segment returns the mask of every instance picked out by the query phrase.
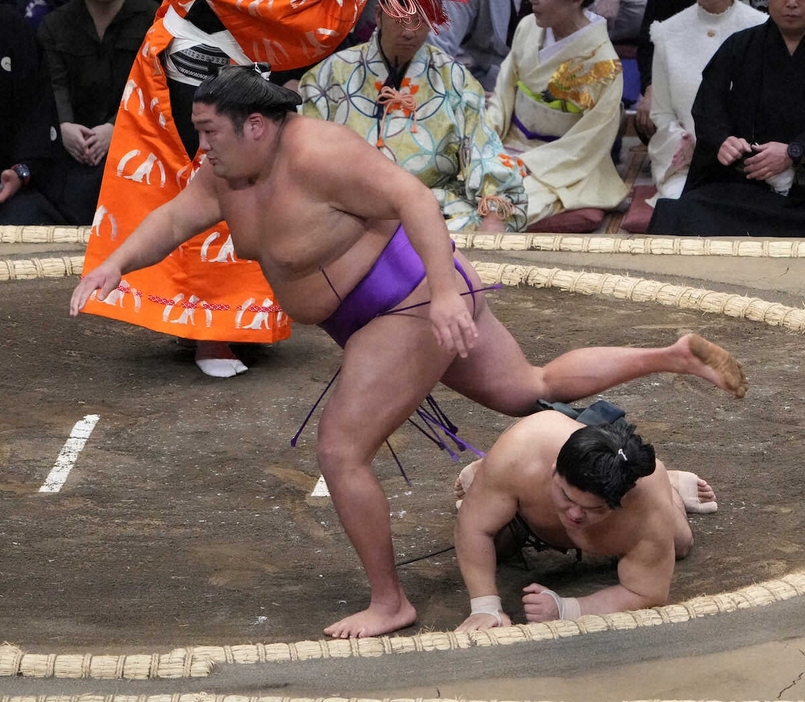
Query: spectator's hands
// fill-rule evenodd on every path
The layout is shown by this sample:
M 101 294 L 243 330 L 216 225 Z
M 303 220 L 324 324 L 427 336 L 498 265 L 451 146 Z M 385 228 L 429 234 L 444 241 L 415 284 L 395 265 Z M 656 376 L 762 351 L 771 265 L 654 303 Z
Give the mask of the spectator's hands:
M 511 619 L 506 613 L 501 612 L 502 623 L 498 624 L 497 619 L 494 615 L 485 613 L 471 614 L 456 630 L 456 632 L 465 632 L 480 631 L 501 626 L 504 627 L 511 626 Z
M 717 158 L 719 162 L 724 166 L 729 166 L 736 162 L 746 153 L 752 153 L 752 147 L 745 139 L 733 136 L 729 136 L 722 144 L 718 151 Z
M 656 127 L 650 117 L 652 98 L 652 86 L 649 85 L 646 89 L 644 94 L 640 98 L 636 107 L 635 121 L 637 130 L 643 134 L 646 138 L 650 138 L 656 131 Z
M 120 269 L 107 261 L 82 278 L 72 295 L 70 305 L 70 316 L 77 316 L 95 290 L 99 290 L 97 299 L 102 302 L 107 295 L 118 287 L 122 277 Z
M 92 132 L 85 126 L 74 123 L 64 122 L 60 125 L 62 138 L 66 151 L 77 161 L 88 165 L 92 165 L 87 142 Z
M 526 593 L 522 599 L 527 622 L 536 623 L 560 619 L 560 615 L 557 603 L 550 595 L 540 594 L 544 591 L 550 589 L 535 583 L 533 583 L 522 590 Z
M 10 169 L 5 169 L 0 174 L 0 203 L 3 203 L 9 200 L 21 189 L 22 183 L 20 179 L 14 171 Z
M 746 178 L 752 180 L 761 180 L 765 181 L 791 167 L 793 163 L 787 153 L 787 144 L 778 142 L 770 142 L 752 146 L 753 155 L 744 161 Z
M 454 352 L 464 359 L 468 356 L 469 349 L 473 347 L 478 336 L 478 332 L 474 322 L 461 296 L 454 292 L 437 296 L 433 295 L 430 304 L 430 318 L 433 332 L 440 346 L 444 347 L 448 352 Z
M 97 165 L 107 155 L 113 131 L 114 125 L 110 123 L 103 123 L 89 130 L 89 135 L 85 141 L 90 161 L 90 165 Z
M 671 175 L 681 170 L 689 165 L 691 161 L 695 146 L 695 136 L 684 130 L 681 140 L 672 157 L 671 164 L 667 170 L 666 174 L 666 178 Z

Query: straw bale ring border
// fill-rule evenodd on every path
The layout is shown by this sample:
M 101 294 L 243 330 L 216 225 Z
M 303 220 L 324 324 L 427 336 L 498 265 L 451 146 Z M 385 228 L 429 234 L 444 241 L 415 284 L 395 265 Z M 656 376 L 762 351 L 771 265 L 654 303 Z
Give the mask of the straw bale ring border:
M 9 244 L 31 244 L 40 243 L 44 244 L 63 243 L 88 243 L 91 227 L 57 226 L 25 226 L 3 225 L 0 229 L 0 243 Z
M 782 258 L 805 258 L 805 239 L 766 239 L 747 237 L 731 239 L 724 238 L 643 236 L 630 235 L 626 237 L 609 235 L 556 234 L 524 233 L 490 234 L 469 232 L 452 234 L 458 248 L 494 251 L 536 251 L 617 254 L 630 254 L 757 257 Z
M 781 326 L 796 331 L 805 332 L 805 310 L 765 301 L 761 299 L 691 287 L 674 285 L 652 280 L 614 274 L 591 273 L 553 268 L 484 262 L 478 261 L 473 263 L 485 285 L 501 284 L 515 286 L 524 284 L 536 287 L 551 287 L 566 291 L 588 295 L 598 294 L 638 302 L 654 302 L 662 305 L 714 313 L 761 322 L 774 326 Z
M 766 302 L 760 299 L 665 284 L 656 281 L 619 276 L 479 262 L 475 266 L 486 284 L 518 285 L 524 283 L 537 287 L 552 287 L 584 294 L 602 294 L 624 299 L 662 304 L 744 318 L 805 332 L 805 314 L 802 310 Z M 497 234 L 460 233 L 453 236 L 459 247 L 486 250 L 526 251 L 531 250 L 612 253 L 776 257 L 805 258 L 805 240 L 711 239 L 684 237 L 640 237 L 624 238 L 605 236 L 526 234 Z M 51 258 L 0 259 L 0 282 L 80 275 L 84 264 L 84 256 L 63 256 Z M 0 243 L 87 243 L 91 231 L 90 227 L 40 227 L 2 226 L 0 230 Z
M 470 232 L 452 234 L 458 248 L 494 251 L 544 251 L 613 254 L 619 253 L 661 255 L 722 256 L 785 258 L 805 258 L 805 240 L 744 238 L 733 239 L 692 237 L 670 237 L 563 234 L 487 234 Z M 59 277 L 82 274 L 83 256 L 52 258 L 36 258 L 28 260 L 0 260 L 0 281 L 46 277 Z M 92 227 L 42 226 L 7 226 L 0 226 L 0 244 L 21 244 L 88 243 Z
M 574 621 L 555 621 L 538 624 L 526 624 L 477 632 L 427 632 L 411 636 L 388 636 L 359 639 L 327 639 L 286 643 L 215 646 L 193 646 L 174 650 L 166 654 L 99 655 L 83 654 L 28 654 L 9 642 L 0 646 L 0 676 L 113 679 L 133 680 L 202 677 L 208 676 L 215 665 L 232 664 L 278 663 L 333 658 L 371 658 L 397 654 L 500 646 L 539 641 L 544 642 L 607 631 L 628 630 L 681 623 L 709 616 L 773 604 L 805 594 L 805 571 L 798 571 L 781 578 L 748 586 L 733 592 L 695 598 L 682 603 L 642 610 L 604 615 L 586 615 Z

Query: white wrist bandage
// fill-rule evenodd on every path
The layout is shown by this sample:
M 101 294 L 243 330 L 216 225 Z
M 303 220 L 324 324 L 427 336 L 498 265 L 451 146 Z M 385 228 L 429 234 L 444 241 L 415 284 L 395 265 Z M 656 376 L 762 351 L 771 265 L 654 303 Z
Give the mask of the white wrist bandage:
M 556 592 L 549 589 L 545 589 L 540 594 L 550 595 L 557 605 L 559 613 L 559 619 L 564 620 L 571 620 L 578 619 L 581 615 L 580 605 L 577 598 L 564 598 L 558 595 Z
M 498 627 L 503 625 L 501 599 L 499 596 L 485 596 L 471 598 L 471 614 L 489 614 L 496 618 Z

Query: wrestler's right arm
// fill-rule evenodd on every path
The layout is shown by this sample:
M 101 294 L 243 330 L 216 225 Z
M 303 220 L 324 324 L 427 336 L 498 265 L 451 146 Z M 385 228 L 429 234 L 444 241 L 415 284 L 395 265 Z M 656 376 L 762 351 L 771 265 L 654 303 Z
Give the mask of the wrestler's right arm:
M 149 214 L 122 244 L 100 265 L 82 278 L 72 295 L 69 314 L 76 316 L 94 291 L 99 290 L 98 299 L 102 300 L 118 286 L 124 274 L 156 264 L 190 238 L 214 225 L 221 220 L 221 212 L 214 183 L 215 177 L 209 165 L 205 163 L 185 189 L 171 200 Z
M 459 566 L 473 605 L 482 597 L 497 597 L 496 575 L 497 561 L 495 542 L 496 535 L 517 513 L 517 500 L 514 492 L 503 478 L 504 471 L 496 470 L 498 457 L 493 446 L 492 451 L 483 459 L 459 510 L 454 540 Z M 500 608 L 500 624 L 495 613 L 472 613 L 455 631 L 462 632 L 481 630 L 499 626 L 510 626 L 511 620 Z M 489 606 L 480 608 L 489 610 Z

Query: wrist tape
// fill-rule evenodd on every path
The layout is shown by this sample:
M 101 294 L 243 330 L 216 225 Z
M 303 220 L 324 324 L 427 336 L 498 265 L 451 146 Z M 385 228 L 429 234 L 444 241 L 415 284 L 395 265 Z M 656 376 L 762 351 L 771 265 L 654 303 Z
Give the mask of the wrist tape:
M 571 620 L 578 619 L 581 615 L 580 605 L 577 598 L 564 598 L 558 595 L 556 592 L 549 589 L 545 589 L 539 594 L 549 595 L 556 603 L 559 613 L 559 619 L 564 620 Z
M 488 614 L 494 616 L 497 621 L 497 626 L 503 626 L 502 614 L 501 597 L 491 595 L 471 598 L 471 614 Z

